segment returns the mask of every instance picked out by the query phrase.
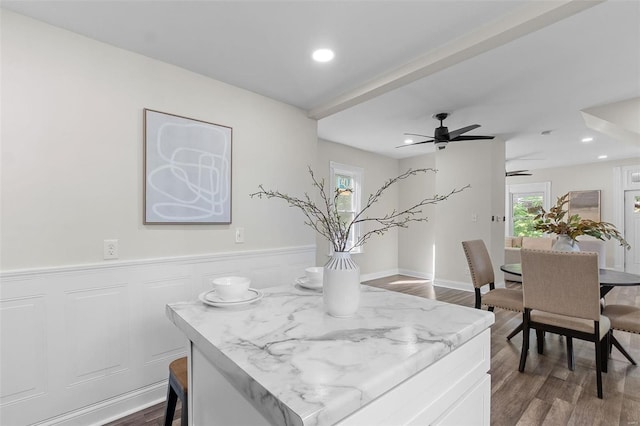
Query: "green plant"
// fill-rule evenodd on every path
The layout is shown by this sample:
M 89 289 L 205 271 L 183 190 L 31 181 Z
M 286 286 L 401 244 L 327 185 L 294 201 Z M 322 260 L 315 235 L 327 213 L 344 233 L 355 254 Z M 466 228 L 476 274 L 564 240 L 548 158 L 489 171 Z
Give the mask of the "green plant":
M 535 229 L 546 233 L 554 233 L 558 235 L 568 235 L 574 242 L 579 235 L 588 235 L 604 241 L 605 240 L 615 239 L 625 248 L 630 249 L 630 244 L 626 241 L 613 224 L 606 222 L 598 222 L 587 219 L 583 219 L 577 214 L 569 216 L 568 211 L 564 208 L 569 202 L 569 194 L 567 193 L 557 199 L 556 205 L 550 208 L 548 212 L 542 207 L 536 207 L 532 209 L 532 212 L 537 214 L 534 218 L 535 224 Z
M 534 219 L 536 213 L 531 213 L 531 210 L 535 210 L 541 206 L 542 201 L 541 196 L 534 195 L 532 196 L 523 196 L 518 198 L 517 202 L 514 202 L 512 206 L 513 210 L 512 216 L 513 226 L 513 236 L 540 237 L 543 233 L 534 228 L 535 224 Z
M 376 203 L 388 188 L 400 181 L 420 173 L 437 172 L 432 168 L 411 170 L 388 180 L 374 193 L 370 195 L 364 207 L 352 217 L 341 215 L 338 211 L 338 205 L 340 201 L 340 195 L 344 190 L 337 189 L 331 197 L 327 192 L 324 179 L 317 180 L 310 166 L 308 170 L 312 180 L 312 186 L 319 191 L 320 202 L 316 203 L 306 192 L 302 198 L 293 197 L 275 190 L 265 190 L 261 184 L 258 192 L 250 194 L 251 197 L 266 198 L 277 198 L 286 201 L 290 206 L 299 208 L 306 217 L 305 224 L 312 228 L 330 242 L 335 252 L 349 251 L 363 244 L 374 235 L 382 235 L 391 229 L 397 227 L 406 228 L 410 222 L 419 222 L 429 220 L 422 213 L 421 207 L 441 202 L 453 195 L 467 189 L 470 185 L 452 191 L 446 195 L 436 195 L 422 200 L 410 207 L 399 211 L 395 210 L 385 215 L 369 217 L 367 213 L 371 206 Z M 370 229 L 364 231 L 352 247 L 346 247 L 349 240 L 349 234 L 357 224 L 367 224 Z

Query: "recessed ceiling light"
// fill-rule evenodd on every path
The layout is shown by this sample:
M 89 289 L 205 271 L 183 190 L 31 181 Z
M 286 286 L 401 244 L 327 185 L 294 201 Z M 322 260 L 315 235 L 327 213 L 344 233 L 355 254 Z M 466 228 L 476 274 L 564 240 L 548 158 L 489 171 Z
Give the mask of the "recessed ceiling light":
M 605 159 L 609 157 L 606 155 L 600 155 L 596 158 L 601 159 Z
M 404 140 L 404 142 L 405 144 L 409 144 L 413 143 L 413 139 L 408 138 Z
M 582 142 L 585 143 L 593 141 L 593 137 L 586 137 L 581 139 Z
M 327 62 L 331 61 L 334 57 L 334 53 L 331 49 L 327 49 L 323 48 L 324 49 L 319 49 L 314 51 L 312 55 L 312 57 L 315 61 L 320 62 Z

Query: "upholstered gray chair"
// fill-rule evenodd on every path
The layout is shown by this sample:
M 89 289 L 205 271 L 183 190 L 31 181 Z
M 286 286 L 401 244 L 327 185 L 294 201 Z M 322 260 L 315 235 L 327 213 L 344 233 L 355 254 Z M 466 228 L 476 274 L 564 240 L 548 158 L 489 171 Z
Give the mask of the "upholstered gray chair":
M 495 307 L 516 312 L 523 312 L 523 308 L 522 291 L 518 289 L 495 288 L 495 280 L 492 261 L 483 240 L 462 241 L 463 247 L 469 268 L 475 291 L 475 308 L 480 310 L 482 305 L 487 306 L 490 311 L 493 311 Z M 522 324 L 511 332 L 507 339 L 510 339 L 522 330 Z M 488 284 L 490 290 L 482 296 L 481 289 Z
M 613 334 L 613 330 L 616 330 L 628 332 L 636 334 L 640 334 L 640 308 L 635 306 L 614 304 L 604 307 L 603 314 L 607 316 L 611 323 L 611 327 L 612 331 L 609 336 L 610 342 L 609 351 L 611 351 L 611 345 L 615 346 L 633 365 L 638 365 L 635 361 L 620 344 Z
M 522 249 L 521 250 L 523 286 L 523 341 L 519 371 L 524 372 L 529 345 L 529 330 L 534 329 L 539 333 L 549 332 L 583 340 L 594 342 L 595 350 L 597 393 L 599 399 L 603 397 L 602 384 L 602 372 L 606 372 L 610 323 L 609 319 L 600 313 L 600 294 L 598 257 L 597 253 L 563 252 Z

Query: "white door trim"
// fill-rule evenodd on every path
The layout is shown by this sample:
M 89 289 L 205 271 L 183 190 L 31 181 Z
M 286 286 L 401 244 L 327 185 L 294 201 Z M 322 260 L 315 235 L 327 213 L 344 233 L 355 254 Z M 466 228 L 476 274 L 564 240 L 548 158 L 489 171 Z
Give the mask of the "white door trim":
M 624 205 L 625 201 L 625 191 L 630 190 L 635 190 L 640 189 L 640 181 L 634 182 L 633 175 L 640 172 L 640 164 L 629 166 L 618 166 L 613 168 L 613 223 L 620 232 L 625 235 Z M 616 244 L 614 255 L 614 269 L 624 271 L 624 248 Z

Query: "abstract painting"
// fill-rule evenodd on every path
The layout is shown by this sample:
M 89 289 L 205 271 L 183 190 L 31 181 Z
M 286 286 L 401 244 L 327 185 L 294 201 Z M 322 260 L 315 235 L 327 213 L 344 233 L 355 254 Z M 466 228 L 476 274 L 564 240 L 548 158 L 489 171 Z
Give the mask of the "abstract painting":
M 600 190 L 590 190 L 588 191 L 571 191 L 569 194 L 569 201 L 568 212 L 569 216 L 577 214 L 583 219 L 587 219 L 599 222 L 601 217 L 600 206 Z
M 232 128 L 220 125 L 144 108 L 144 224 L 231 224 L 231 184 Z

